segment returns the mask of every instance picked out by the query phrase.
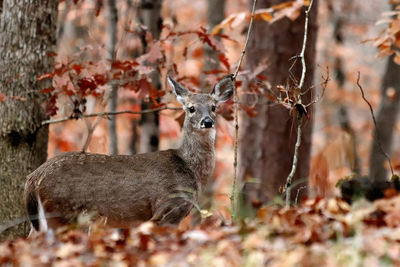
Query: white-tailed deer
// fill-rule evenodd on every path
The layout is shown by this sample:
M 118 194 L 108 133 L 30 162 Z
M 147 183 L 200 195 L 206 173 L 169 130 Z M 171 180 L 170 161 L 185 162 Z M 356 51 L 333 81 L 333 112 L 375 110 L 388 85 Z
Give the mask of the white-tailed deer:
M 135 225 L 139 222 L 150 220 L 160 224 L 178 224 L 191 210 L 200 192 L 213 173 L 215 162 L 215 149 L 214 145 L 216 132 L 215 127 L 217 105 L 229 99 L 233 92 L 233 75 L 228 75 L 218 82 L 210 94 L 197 94 L 191 92 L 168 76 L 168 80 L 178 100 L 182 104 L 186 114 L 183 129 L 183 141 L 179 148 L 151 153 L 139 154 L 131 156 L 125 155 L 112 156 L 79 152 L 69 152 L 61 154 L 47 161 L 27 177 L 25 188 L 25 198 L 26 208 L 32 224 L 36 230 L 41 229 L 53 228 L 73 221 L 81 211 L 94 211 L 107 218 L 107 225 L 123 228 Z M 42 220 L 37 219 L 38 213 Z

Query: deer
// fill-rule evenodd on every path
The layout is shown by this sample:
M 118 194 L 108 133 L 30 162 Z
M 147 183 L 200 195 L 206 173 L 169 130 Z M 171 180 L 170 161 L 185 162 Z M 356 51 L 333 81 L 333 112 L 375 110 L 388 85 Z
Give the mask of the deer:
M 214 85 L 211 93 L 194 93 L 167 75 L 168 81 L 177 100 L 182 105 L 185 115 L 181 145 L 177 148 L 155 152 L 132 155 L 114 155 L 94 154 L 83 152 L 64 152 L 48 160 L 27 176 L 24 193 L 26 211 L 32 227 L 32 231 L 45 231 L 75 222 L 78 215 L 83 212 L 95 212 L 106 220 L 106 224 L 116 228 L 127 228 L 136 226 L 144 221 L 151 221 L 159 225 L 176 225 L 190 213 L 202 191 L 213 174 L 215 162 L 216 114 L 218 105 L 230 99 L 234 89 L 234 80 L 232 74 L 224 77 Z

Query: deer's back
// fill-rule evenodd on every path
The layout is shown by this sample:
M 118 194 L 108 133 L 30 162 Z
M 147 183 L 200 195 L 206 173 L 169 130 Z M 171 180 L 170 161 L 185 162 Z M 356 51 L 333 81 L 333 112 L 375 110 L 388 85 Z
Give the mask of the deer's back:
M 142 154 L 131 156 L 118 155 L 114 156 L 73 152 L 61 154 L 49 160 L 28 176 L 26 188 L 26 196 L 35 192 L 40 198 L 47 213 L 58 215 L 63 219 L 67 220 L 75 216 L 75 212 L 95 210 L 101 215 L 106 216 L 110 223 L 121 226 L 137 221 L 143 221 L 151 219 L 155 210 L 161 205 L 170 199 L 182 194 L 191 199 L 196 198 L 198 188 L 193 173 L 187 166 L 184 160 L 177 154 L 176 150 L 167 150 L 159 152 Z

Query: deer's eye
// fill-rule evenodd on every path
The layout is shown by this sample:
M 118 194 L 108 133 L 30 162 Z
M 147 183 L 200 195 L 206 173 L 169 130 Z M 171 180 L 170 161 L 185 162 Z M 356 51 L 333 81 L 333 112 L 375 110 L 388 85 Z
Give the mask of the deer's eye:
M 189 109 L 190 113 L 194 113 L 195 111 L 195 107 L 194 106 L 190 106 Z
M 215 112 L 216 108 L 216 106 L 214 104 L 211 108 L 212 112 Z

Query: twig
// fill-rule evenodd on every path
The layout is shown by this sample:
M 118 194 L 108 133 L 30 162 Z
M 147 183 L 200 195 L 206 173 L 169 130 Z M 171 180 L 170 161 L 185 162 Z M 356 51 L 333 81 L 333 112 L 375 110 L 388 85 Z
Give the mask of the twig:
M 306 17 L 305 18 L 305 22 L 304 31 L 305 29 L 304 35 L 303 44 L 301 52 L 299 56 L 300 59 L 301 57 L 302 69 L 302 73 L 300 81 L 298 88 L 301 89 L 302 89 L 304 84 L 306 74 L 306 70 L 305 55 L 304 57 L 306 47 L 308 32 L 308 27 L 309 13 L 311 9 L 313 4 L 313 0 L 311 0 L 308 8 L 305 12 Z
M 385 156 L 389 163 L 392 175 L 393 177 L 394 173 L 393 167 L 392 165 L 392 161 L 390 157 L 385 151 L 382 146 L 380 140 L 378 130 L 376 119 L 374 114 L 372 106 L 368 100 L 366 99 L 363 88 L 362 87 L 360 84 L 360 72 L 358 72 L 357 82 L 357 86 L 358 86 L 361 92 L 362 97 L 364 101 L 368 104 L 373 121 L 375 129 L 376 135 L 376 140 L 379 147 L 383 155 Z
M 236 79 L 243 59 L 245 54 L 249 39 L 254 19 L 255 9 L 256 4 L 257 0 L 254 0 L 251 13 L 251 18 L 245 41 L 238 63 L 234 74 L 232 78 L 234 85 L 234 119 L 235 123 L 234 154 L 234 161 L 233 165 L 234 169 L 234 173 L 232 187 L 232 191 L 230 196 L 231 206 L 231 210 L 232 218 L 235 219 L 236 217 L 236 201 L 237 201 L 236 197 L 237 175 L 237 169 L 238 137 L 239 124 L 238 123 L 238 100 L 236 84 Z
M 84 121 L 87 127 L 87 134 L 85 142 L 83 146 L 82 147 L 81 152 L 85 152 L 87 149 L 89 145 L 95 129 L 99 123 L 101 119 L 101 117 L 97 117 L 92 125 L 87 118 L 84 118 Z
M 286 197 L 286 207 L 290 207 L 290 203 L 291 189 L 292 181 L 296 171 L 298 162 L 298 158 L 299 150 L 301 143 L 302 132 L 303 118 L 301 114 L 298 114 L 298 119 L 297 136 L 297 140 L 295 146 L 294 156 L 293 159 L 292 168 L 290 174 L 288 175 L 285 187 Z
M 298 160 L 299 149 L 301 144 L 302 132 L 303 119 L 302 114 L 298 113 L 297 118 L 298 125 L 297 130 L 297 137 L 293 159 L 292 169 L 286 180 L 285 188 L 286 196 L 286 207 L 289 207 L 290 205 L 291 187 L 293 178 L 295 174 L 297 168 Z M 302 49 L 300 54 L 297 58 L 301 58 L 302 68 L 302 72 L 299 84 L 297 88 L 300 93 L 303 87 L 306 75 L 306 71 L 305 52 L 307 41 L 308 29 L 309 13 L 311 9 L 313 4 L 313 0 L 311 0 L 307 10 L 305 12 L 305 16 L 304 35 Z M 299 96 L 295 104 L 302 104 L 301 96 L 299 92 L 300 98 Z
M 307 189 L 307 186 L 303 186 L 299 188 L 298 187 L 295 199 L 295 205 L 297 205 L 298 201 L 299 194 L 301 190 Z
M 42 121 L 42 125 L 65 122 L 65 121 L 83 118 L 96 117 L 102 117 L 113 116 L 121 114 L 141 114 L 155 112 L 165 110 L 181 110 L 183 109 L 179 107 L 175 107 L 163 106 L 162 107 L 151 109 L 147 109 L 139 111 L 130 111 L 130 110 L 111 112 L 101 112 L 88 114 L 84 114 L 79 117 L 65 117 L 57 119 L 49 120 Z
M 255 8 L 257 0 L 254 0 L 253 3 L 251 14 L 251 19 L 250 21 L 248 30 L 243 49 L 242 50 L 241 55 L 238 62 L 235 73 L 234 74 L 233 79 L 236 80 L 240 67 L 246 51 L 250 35 L 254 19 L 255 12 Z
M 322 76 L 323 82 L 320 83 L 320 85 L 322 88 L 322 93 L 308 104 L 304 106 L 307 108 L 312 105 L 315 104 L 320 101 L 323 97 L 327 87 L 328 83 L 330 79 L 329 75 L 329 71 L 327 67 L 327 76 L 326 78 Z

